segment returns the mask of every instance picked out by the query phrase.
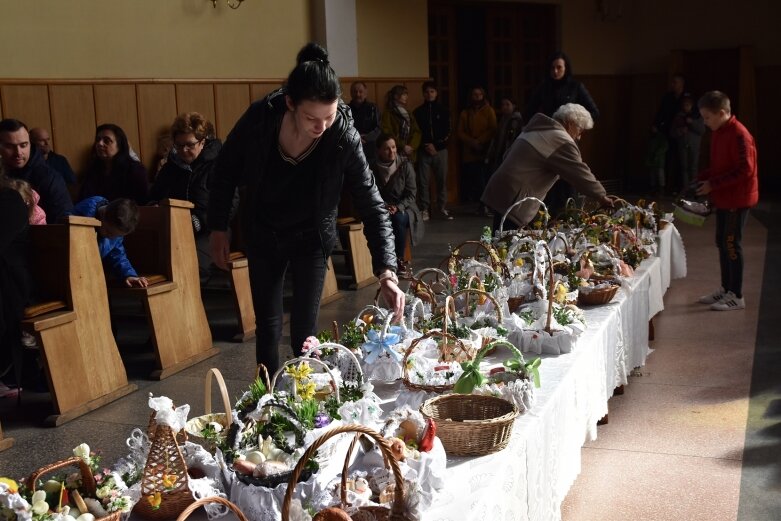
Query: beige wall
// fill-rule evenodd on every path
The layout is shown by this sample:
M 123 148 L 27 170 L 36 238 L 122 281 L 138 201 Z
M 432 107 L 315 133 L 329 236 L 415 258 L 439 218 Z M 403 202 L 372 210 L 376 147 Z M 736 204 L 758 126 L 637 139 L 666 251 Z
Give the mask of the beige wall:
M 378 0 L 356 0 L 356 12 L 358 35 L 358 74 L 363 77 L 406 77 L 415 78 L 428 77 L 428 43 L 427 4 L 426 0 L 396 0 L 389 2 Z
M 5 56 L 0 76 L 5 78 L 285 78 L 295 61 L 296 52 L 311 37 L 309 0 L 248 0 L 237 10 L 228 9 L 221 0 L 216 10 L 208 0 L 36 0 L 4 2 L 0 19 L 0 42 Z

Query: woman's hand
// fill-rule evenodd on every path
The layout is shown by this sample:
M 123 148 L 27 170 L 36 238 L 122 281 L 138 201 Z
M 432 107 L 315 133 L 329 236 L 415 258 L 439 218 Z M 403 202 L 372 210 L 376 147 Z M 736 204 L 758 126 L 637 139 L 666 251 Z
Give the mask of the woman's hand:
M 697 195 L 701 196 L 709 194 L 712 190 L 712 189 L 711 185 L 709 181 L 703 181 L 697 186 L 696 193 Z
M 406 156 L 410 156 L 413 154 L 414 150 L 410 145 L 404 145 L 403 149 Z
M 385 301 L 390 307 L 394 314 L 393 322 L 399 322 L 403 317 L 405 302 L 405 294 L 401 291 L 396 282 L 389 278 L 390 279 L 385 279 L 380 282 L 380 292 Z
M 227 231 L 211 231 L 209 238 L 209 242 L 210 252 L 212 260 L 217 267 L 223 270 L 227 271 L 230 252 L 230 247 Z
M 387 208 L 390 215 L 394 215 L 398 210 L 397 206 L 393 205 L 387 205 Z
M 131 287 L 146 287 L 149 285 L 148 280 L 144 277 L 131 277 L 126 277 L 125 282 L 126 286 Z

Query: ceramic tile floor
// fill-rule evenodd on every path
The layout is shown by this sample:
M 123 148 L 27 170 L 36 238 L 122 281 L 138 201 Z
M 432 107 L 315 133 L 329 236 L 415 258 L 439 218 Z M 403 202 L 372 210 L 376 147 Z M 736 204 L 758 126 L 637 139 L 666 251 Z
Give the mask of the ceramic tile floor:
M 781 318 L 776 306 L 764 305 L 763 282 L 765 228 L 752 218 L 746 232 L 746 295 L 749 306 L 745 311 L 715 314 L 690 302 L 717 285 L 718 269 L 711 229 L 680 226 L 687 248 L 689 272 L 687 279 L 674 281 L 665 298 L 666 310 L 656 318 L 655 351 L 626 388 L 626 393 L 610 400 L 610 423 L 599 428 L 599 439 L 584 446 L 582 472 L 561 507 L 564 521 L 656 520 L 671 519 L 712 521 L 721 520 L 760 521 L 781 519 L 781 394 L 778 379 L 758 378 L 759 370 L 781 366 L 781 349 L 762 351 L 760 367 L 754 366 L 755 344 L 762 339 L 774 346 L 774 338 L 756 325 Z M 117 332 L 130 379 L 139 387 L 139 391 L 53 430 L 39 427 L 48 410 L 48 395 L 26 391 L 21 409 L 8 400 L 0 401 L 0 417 L 7 436 L 17 439 L 14 447 L 0 454 L 0 475 L 25 476 L 38 466 L 67 456 L 82 441 L 101 451 L 107 463 L 124 455 L 124 441 L 133 427 L 146 425 L 149 411 L 145 401 L 149 393 L 168 395 L 178 402 L 190 402 L 194 415 L 203 412 L 202 381 L 208 367 L 218 366 L 225 376 L 230 393 L 235 396 L 254 376 L 254 343 L 229 343 L 233 326 L 227 294 L 215 291 L 205 297 L 212 333 L 221 354 L 157 383 L 145 378 L 151 366 L 150 353 L 143 347 L 147 334 L 142 320 L 127 318 Z M 425 243 L 414 249 L 414 267 L 436 266 L 450 247 L 477 237 L 488 220 L 462 211 L 453 222 L 429 220 Z M 358 291 L 345 291 L 343 298 L 320 309 L 320 327 L 347 320 L 374 297 L 374 286 Z M 780 255 L 778 234 L 766 246 Z M 772 275 L 776 289 L 781 289 L 778 276 Z

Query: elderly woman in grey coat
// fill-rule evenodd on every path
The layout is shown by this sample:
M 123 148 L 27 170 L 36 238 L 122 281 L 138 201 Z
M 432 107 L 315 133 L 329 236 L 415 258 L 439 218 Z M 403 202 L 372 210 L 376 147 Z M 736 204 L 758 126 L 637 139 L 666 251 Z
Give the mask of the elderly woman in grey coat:
M 400 270 L 406 269 L 403 259 L 406 242 L 407 229 L 411 231 L 411 241 L 414 246 L 422 239 L 424 228 L 422 216 L 416 203 L 416 192 L 415 172 L 410 160 L 398 154 L 395 139 L 387 134 L 381 134 L 376 142 L 377 156 L 377 161 L 372 167 L 380 194 L 388 209 L 395 238 L 395 248 Z
M 502 216 L 515 202 L 527 197 L 543 199 L 555 182 L 560 178 L 571 184 L 575 189 L 605 205 L 612 206 L 614 198 L 606 195 L 606 191 L 582 159 L 577 143 L 584 131 L 593 128 L 593 120 L 590 114 L 583 106 L 570 103 L 562 106 L 554 113 L 552 118 L 540 113 L 534 115 L 513 144 L 502 163 L 489 181 L 482 196 L 482 202 L 495 212 L 494 229 L 498 229 Z M 505 229 L 525 226 L 533 219 L 539 208 L 539 203 L 528 201 L 512 209 L 504 226 Z

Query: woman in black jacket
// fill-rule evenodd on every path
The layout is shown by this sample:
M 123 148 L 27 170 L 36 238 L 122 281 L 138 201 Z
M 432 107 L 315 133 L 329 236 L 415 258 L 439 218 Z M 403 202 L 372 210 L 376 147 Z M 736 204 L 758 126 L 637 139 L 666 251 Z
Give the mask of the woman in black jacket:
M 79 201 L 94 196 L 102 196 L 109 200 L 121 198 L 128 198 L 133 200 L 138 204 L 146 204 L 149 188 L 146 168 L 131 155 L 129 142 L 125 133 L 121 127 L 111 123 L 99 125 L 96 129 L 95 140 L 91 157 L 83 176 L 84 181 L 79 194 Z
M 356 208 L 362 218 L 375 272 L 379 277 L 382 294 L 398 318 L 403 312 L 404 296 L 397 285 L 393 235 L 385 205 L 380 197 L 361 147 L 360 135 L 352 125 L 348 107 L 340 100 L 340 82 L 328 61 L 327 51 L 311 42 L 299 52 L 296 65 L 283 88 L 252 104 L 227 137 L 215 167 L 208 212 L 212 257 L 216 265 L 225 270 L 229 252 L 227 232 L 232 196 L 238 185 L 246 198 L 242 207 L 242 223 L 249 261 L 250 276 L 256 319 L 256 358 L 274 372 L 279 365 L 278 346 L 282 330 L 282 289 L 286 270 L 291 272 L 294 293 L 291 313 L 291 346 L 298 354 L 306 337 L 315 333 L 327 259 L 336 242 L 335 218 L 343 183 L 350 191 Z
M 150 191 L 150 200 L 156 202 L 168 198 L 185 200 L 195 204 L 191 215 L 197 251 L 201 281 L 208 279 L 210 272 L 211 257 L 209 247 L 209 228 L 207 218 L 207 210 L 209 199 L 209 188 L 215 163 L 222 146 L 220 140 L 215 137 L 213 126 L 202 114 L 195 112 L 180 114 L 174 121 L 170 130 L 172 145 L 167 160 L 161 169 Z M 236 193 L 234 209 L 239 201 Z

